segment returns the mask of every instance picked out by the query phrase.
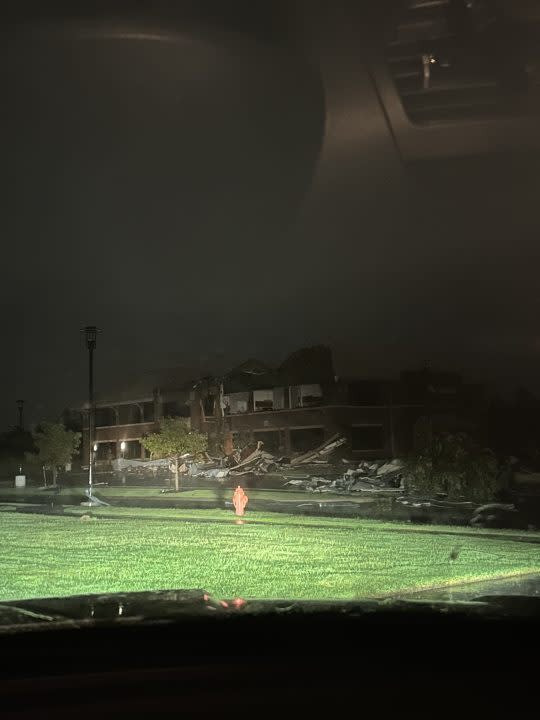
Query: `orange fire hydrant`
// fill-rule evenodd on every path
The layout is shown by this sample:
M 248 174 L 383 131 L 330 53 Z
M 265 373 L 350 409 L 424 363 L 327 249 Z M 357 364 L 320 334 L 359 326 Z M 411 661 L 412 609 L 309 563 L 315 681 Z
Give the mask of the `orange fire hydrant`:
M 237 516 L 243 516 L 245 513 L 245 509 L 248 502 L 248 497 L 241 486 L 237 486 L 234 492 L 233 497 L 233 504 L 235 508 L 235 512 Z

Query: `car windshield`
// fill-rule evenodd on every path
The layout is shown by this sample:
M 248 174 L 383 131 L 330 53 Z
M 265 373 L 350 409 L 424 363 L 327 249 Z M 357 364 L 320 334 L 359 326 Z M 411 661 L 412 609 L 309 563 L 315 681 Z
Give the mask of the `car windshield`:
M 240 607 L 253 602 L 426 600 L 469 601 L 479 597 L 540 594 L 540 536 L 539 225 L 540 15 L 531 2 L 472 0 L 335 3 L 217 1 L 170 3 L 47 3 L 37 11 L 14 11 L 2 27 L 2 312 L 0 447 L 0 603 L 36 620 L 55 614 L 24 601 L 135 592 L 191 592 L 219 607 Z

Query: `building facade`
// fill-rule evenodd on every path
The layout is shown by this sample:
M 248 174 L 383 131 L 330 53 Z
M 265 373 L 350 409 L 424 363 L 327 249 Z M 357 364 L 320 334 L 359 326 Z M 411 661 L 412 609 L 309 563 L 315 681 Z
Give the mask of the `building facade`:
M 98 464 L 119 457 L 144 459 L 146 455 L 140 441 L 144 435 L 157 429 L 162 417 L 188 417 L 194 430 L 208 434 L 210 450 L 218 454 L 234 446 L 262 441 L 266 450 L 283 457 L 313 449 L 337 433 L 346 437 L 348 453 L 355 459 L 389 458 L 406 455 L 425 439 L 426 432 L 464 430 L 482 439 L 487 417 L 487 406 L 482 387 L 464 383 L 459 375 L 426 370 L 402 373 L 397 380 L 368 380 L 336 377 L 329 348 L 317 346 L 299 351 L 288 357 L 280 367 L 272 368 L 256 360 L 249 360 L 223 376 L 188 377 L 187 371 L 170 373 L 167 379 L 149 378 L 129 389 L 97 398 L 95 413 L 95 438 Z
M 175 368 L 154 373 L 145 373 L 134 382 L 108 392 L 97 394 L 94 410 L 94 426 L 92 437 L 97 449 L 94 457 L 97 465 L 104 465 L 117 458 L 134 459 L 146 459 L 148 455 L 140 441 L 145 435 L 158 429 L 160 420 L 164 417 L 179 417 L 190 418 L 190 395 L 193 385 L 190 377 L 196 376 L 196 371 L 182 368 Z M 88 406 L 82 408 L 83 418 L 83 464 L 89 456 Z
M 484 393 L 480 386 L 463 383 L 459 375 L 426 370 L 402 373 L 398 380 L 342 378 L 335 375 L 330 348 L 317 346 L 294 353 L 278 368 L 274 369 L 252 360 L 234 369 L 224 378 L 198 383 L 191 399 L 191 421 L 194 428 L 209 435 L 217 447 L 226 435 L 231 436 L 233 446 L 238 438 L 244 443 L 262 440 L 267 451 L 286 456 L 312 449 L 337 433 L 346 437 L 349 454 L 358 459 L 405 456 L 425 439 L 426 427 L 430 433 L 442 431 L 465 431 L 482 438 L 487 408 Z

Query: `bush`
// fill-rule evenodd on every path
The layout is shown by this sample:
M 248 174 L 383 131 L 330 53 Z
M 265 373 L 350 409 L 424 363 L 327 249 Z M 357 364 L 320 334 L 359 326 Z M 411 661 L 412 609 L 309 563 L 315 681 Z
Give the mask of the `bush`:
M 464 433 L 451 434 L 444 433 L 430 438 L 423 450 L 412 456 L 407 463 L 405 474 L 405 486 L 407 490 L 423 494 L 445 493 L 450 499 L 465 498 L 469 500 L 484 501 L 492 499 L 498 490 L 497 460 L 491 451 L 479 447 Z

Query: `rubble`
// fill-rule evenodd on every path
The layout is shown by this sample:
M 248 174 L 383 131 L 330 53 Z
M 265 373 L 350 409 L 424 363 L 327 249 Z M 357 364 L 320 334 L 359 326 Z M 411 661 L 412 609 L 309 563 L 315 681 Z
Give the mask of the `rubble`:
M 117 472 L 125 470 L 137 470 L 139 469 L 144 470 L 158 468 L 167 468 L 169 464 L 169 460 L 165 459 L 155 460 L 136 460 L 120 458 L 111 460 L 112 469 Z
M 81 503 L 82 506 L 101 506 L 106 507 L 110 506 L 110 504 L 100 499 L 93 494 L 90 489 L 86 489 L 83 494 L 87 497 L 87 501 Z
M 392 491 L 402 491 L 402 476 L 404 465 L 403 461 L 396 459 L 390 461 L 362 462 L 355 468 L 348 468 L 340 477 L 321 477 L 291 478 L 284 485 L 314 492 L 327 492 L 342 493 Z
M 518 512 L 514 504 L 510 503 L 488 503 L 476 508 L 469 523 L 474 527 L 507 527 L 512 520 L 511 516 L 517 516 Z
M 316 493 L 327 493 L 348 494 L 361 492 L 370 493 L 385 491 L 402 492 L 402 477 L 404 462 L 398 459 L 361 462 L 354 467 L 354 461 L 340 458 L 337 463 L 330 463 L 330 456 L 347 442 L 344 437 L 337 433 L 313 450 L 288 458 L 276 456 L 265 450 L 263 442 L 259 441 L 253 446 L 234 451 L 232 455 L 216 459 L 207 454 L 203 461 L 186 458 L 180 469 L 183 474 L 193 478 L 203 478 L 222 483 L 228 478 L 238 478 L 245 475 L 263 475 L 267 473 L 282 475 L 284 487 Z M 168 460 L 143 461 L 135 460 L 115 460 L 114 465 L 116 472 L 129 473 L 168 473 L 172 469 Z
M 345 444 L 346 439 L 338 434 L 336 434 L 313 450 L 291 459 L 290 464 L 294 466 L 301 464 L 316 462 L 321 459 L 325 459 L 329 455 L 334 452 L 337 448 Z
M 263 443 L 259 441 L 255 450 L 249 454 L 242 460 L 229 470 L 231 475 L 239 475 L 248 472 L 263 473 L 276 472 L 280 466 L 291 466 L 302 465 L 310 463 L 318 463 L 327 464 L 327 457 L 339 447 L 345 443 L 346 439 L 336 434 L 318 447 L 308 452 L 290 459 L 281 457 L 279 458 L 263 450 Z
M 393 460 L 388 462 L 379 467 L 376 472 L 377 476 L 389 475 L 390 473 L 394 473 L 402 471 L 405 465 L 403 461 L 398 459 Z
M 314 465 L 328 465 L 328 457 L 339 447 L 346 443 L 346 439 L 338 434 L 336 434 L 317 448 L 292 458 L 278 457 L 264 450 L 262 441 L 258 441 L 256 447 L 245 448 L 241 451 L 235 451 L 232 456 L 220 460 L 216 460 L 206 463 L 191 463 L 188 468 L 188 474 L 192 477 L 198 477 L 222 479 L 229 476 L 240 476 L 250 474 L 261 474 L 278 472 L 285 467 Z M 311 479 L 311 474 L 306 474 L 305 479 Z
M 188 473 L 189 478 L 202 478 L 220 481 L 222 481 L 229 476 L 229 469 L 218 467 L 201 468 L 201 466 L 197 466 L 197 468 L 192 471 L 190 466 Z
M 279 473 L 283 475 L 284 487 L 318 493 L 330 493 L 347 494 L 359 492 L 376 492 L 387 491 L 402 492 L 402 476 L 404 468 L 404 461 L 398 459 L 361 462 L 354 468 L 350 460 L 340 465 L 330 465 L 329 460 L 332 453 L 347 442 L 343 436 L 336 434 L 315 449 L 289 459 L 277 457 L 263 449 L 263 444 L 260 440 L 256 446 L 235 454 L 234 458 L 228 457 L 229 467 L 223 467 L 224 462 L 194 463 L 189 466 L 188 472 L 190 476 L 216 479 L 222 481 L 228 477 L 238 477 L 251 474 Z

